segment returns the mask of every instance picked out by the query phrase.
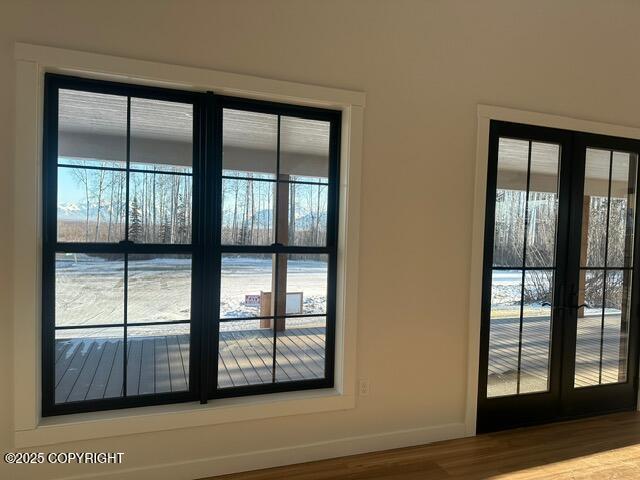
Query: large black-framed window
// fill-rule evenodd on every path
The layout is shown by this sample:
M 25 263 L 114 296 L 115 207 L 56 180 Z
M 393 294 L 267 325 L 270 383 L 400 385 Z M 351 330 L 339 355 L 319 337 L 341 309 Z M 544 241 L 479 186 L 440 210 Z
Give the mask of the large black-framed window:
M 47 74 L 45 80 L 43 195 L 43 244 L 42 413 L 51 415 L 216 398 L 333 386 L 338 222 L 338 184 L 340 112 L 231 97 Z

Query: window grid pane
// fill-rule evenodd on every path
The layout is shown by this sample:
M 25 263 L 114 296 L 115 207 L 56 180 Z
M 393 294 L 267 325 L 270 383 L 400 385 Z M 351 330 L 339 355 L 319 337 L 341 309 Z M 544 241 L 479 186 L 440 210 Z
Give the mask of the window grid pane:
M 299 373 L 289 357 L 283 354 L 289 341 L 288 330 L 296 323 L 326 321 L 327 268 L 329 255 L 304 255 L 304 247 L 324 247 L 327 243 L 328 171 L 329 122 L 313 122 L 276 115 L 264 132 L 252 131 L 254 143 L 261 137 L 267 151 L 263 155 L 252 153 L 255 162 L 251 168 L 245 161 L 244 170 L 232 145 L 224 147 L 223 158 L 229 150 L 229 160 L 223 160 L 222 184 L 223 194 L 221 241 L 223 245 L 246 246 L 246 253 L 223 253 L 220 303 L 218 385 L 221 389 L 267 383 L 261 372 L 266 368 L 270 369 L 271 377 L 269 383 L 324 377 L 324 360 L 319 371 L 314 354 L 308 355 L 299 349 L 306 362 L 312 356 L 313 371 L 303 362 L 298 366 L 305 374 Z M 302 248 L 299 255 L 277 254 L 275 248 L 280 245 Z M 250 248 L 255 245 L 272 246 L 271 254 L 252 254 Z M 305 145 L 305 127 L 314 127 L 316 136 Z M 272 178 L 268 172 L 270 162 L 260 163 L 272 158 L 276 160 Z M 223 116 L 223 121 L 238 121 L 230 114 Z M 232 132 L 236 126 L 223 127 L 223 132 Z M 265 365 L 267 352 L 272 360 L 270 365 Z M 323 260 L 315 266 L 316 257 Z M 265 265 L 257 269 L 261 261 Z
M 555 262 L 560 156 L 560 145 L 501 137 L 498 141 L 498 156 L 494 229 L 494 244 L 489 335 L 489 354 L 487 380 L 487 398 L 547 391 L 549 387 L 549 375 L 553 310 L 553 298 L 555 274 Z
M 61 90 L 59 96 L 60 108 L 57 165 L 58 180 L 57 217 L 57 241 L 82 243 L 89 248 L 92 243 L 118 243 L 125 239 L 138 244 L 187 244 L 191 243 L 193 175 L 191 165 L 193 154 L 192 105 L 126 96 L 105 95 L 77 90 Z M 191 306 L 191 254 L 159 254 L 150 245 L 144 254 L 119 253 L 56 253 L 55 347 L 56 353 L 55 403 L 188 391 Z M 116 135 L 122 151 L 118 154 L 114 149 Z M 154 140 L 161 129 L 162 142 Z
M 200 369 L 205 360 L 190 350 L 191 316 L 201 317 L 201 307 L 196 296 L 192 313 L 192 267 L 195 296 L 210 294 L 197 291 L 209 265 L 191 245 L 193 230 L 201 238 L 216 227 L 193 223 L 196 194 L 215 199 L 215 193 L 198 192 L 194 180 L 206 172 L 194 163 L 193 130 L 205 108 L 204 94 L 194 94 L 193 98 L 203 98 L 197 109 L 177 92 L 178 101 L 167 101 L 175 92 L 163 91 L 158 99 L 135 93 L 148 87 L 104 86 L 105 95 L 82 91 L 82 81 L 48 78 L 55 85 L 73 84 L 70 93 L 78 92 L 75 109 L 84 108 L 93 137 L 89 145 L 81 145 L 82 127 L 68 111 L 59 123 L 64 139 L 57 138 L 62 148 L 54 155 L 48 148 L 46 175 L 58 181 L 54 226 L 55 238 L 45 240 L 45 250 L 53 254 L 54 262 L 49 275 L 59 275 L 58 284 L 52 284 L 53 300 L 51 318 L 62 322 L 49 325 L 55 354 L 53 388 L 43 393 L 43 415 L 93 410 L 93 400 L 113 399 L 113 405 L 128 405 L 127 397 L 141 397 L 180 393 L 199 394 L 189 386 L 191 356 L 195 354 Z M 257 254 L 268 259 L 272 270 L 256 305 L 242 298 L 243 308 L 220 309 L 218 380 L 208 388 L 272 385 L 283 382 L 328 380 L 334 366 L 330 358 L 325 361 L 326 324 L 334 315 L 327 307 L 330 291 L 329 269 L 336 248 L 327 246 L 329 235 L 336 235 L 329 223 L 330 163 L 336 159 L 330 148 L 329 135 L 339 119 L 327 110 L 326 120 L 309 120 L 288 115 L 278 112 L 266 114 L 242 109 L 233 112 L 244 128 L 223 130 L 223 180 L 233 196 L 234 215 L 229 215 L 227 241 L 223 232 L 206 255 L 222 255 L 225 245 L 248 247 L 246 254 L 236 247 L 232 256 L 250 254 L 252 247 L 272 248 L 273 252 Z M 263 140 L 269 140 L 268 154 L 244 155 L 246 148 L 259 149 Z M 106 258 L 119 255 L 120 266 L 114 270 Z M 264 124 L 251 126 L 254 137 L 245 135 L 248 121 Z M 54 98 L 64 101 L 63 88 L 58 86 Z M 74 376 L 67 370 L 72 360 L 79 375 Z M 292 362 L 292 352 L 298 352 L 299 363 Z M 205 176 L 211 181 L 217 174 L 211 170 Z M 122 146 L 120 153 L 108 149 L 114 145 Z M 94 149 L 90 156 L 79 147 Z M 215 314 L 215 307 L 203 308 Z M 242 297 L 255 294 L 240 292 Z

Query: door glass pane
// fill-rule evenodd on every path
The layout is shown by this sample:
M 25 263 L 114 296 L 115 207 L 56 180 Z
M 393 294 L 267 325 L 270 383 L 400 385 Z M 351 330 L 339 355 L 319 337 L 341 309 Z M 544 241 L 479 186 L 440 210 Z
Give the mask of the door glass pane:
M 560 145 L 533 141 L 500 138 L 498 144 L 498 161 L 495 210 L 493 271 L 492 278 L 487 396 L 491 397 L 547 391 L 549 387 L 549 369 L 551 349 L 552 315 L 559 191 Z
M 609 212 L 607 266 L 612 267 L 632 267 L 634 229 L 636 172 L 637 168 L 637 155 L 620 152 L 613 152 L 611 182 L 611 190 Z
M 632 272 L 628 270 L 608 270 L 606 280 L 605 307 L 602 334 L 602 364 L 601 383 L 614 383 L 626 381 L 628 336 L 630 319 L 631 281 Z
M 555 263 L 556 229 L 557 224 L 560 153 L 560 145 L 532 142 L 529 188 L 527 207 L 527 238 L 526 265 L 537 267 L 553 267 Z
M 528 156 L 529 145 L 527 141 L 504 138 L 500 138 L 499 142 L 495 213 L 493 266 L 509 266 L 519 268 L 523 263 L 524 222 L 526 203 Z
M 518 387 L 518 356 L 519 334 L 522 286 L 522 270 L 501 270 L 494 271 L 492 276 L 490 328 L 487 391 L 487 396 L 491 397 L 516 394 Z
M 605 267 L 606 235 L 607 216 L 609 204 L 608 191 L 609 193 L 610 151 L 589 148 L 586 152 L 582 225 L 581 250 L 581 266 L 596 267 Z
M 581 387 L 622 382 L 627 381 L 628 342 L 635 213 L 635 190 L 637 170 L 637 154 L 589 148 L 586 152 L 581 247 L 581 266 L 598 267 L 599 271 L 581 267 L 579 278 L 577 322 L 574 387 Z
M 520 386 L 519 393 L 528 393 L 548 390 L 549 364 L 552 318 L 552 307 L 554 279 L 554 270 L 532 270 L 525 272 L 522 329 L 521 364 L 520 369 Z
M 590 270 L 580 269 L 580 286 L 578 300 L 580 305 L 585 305 L 577 310 L 576 349 L 574 387 L 582 387 L 600 384 L 600 347 L 602 336 L 604 274 L 604 270 Z

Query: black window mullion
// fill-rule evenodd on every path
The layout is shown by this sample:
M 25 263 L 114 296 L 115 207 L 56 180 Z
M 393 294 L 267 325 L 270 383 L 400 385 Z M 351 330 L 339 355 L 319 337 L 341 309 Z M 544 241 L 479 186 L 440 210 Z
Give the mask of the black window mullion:
M 147 244 L 128 242 L 124 241 L 119 243 L 94 243 L 72 242 L 61 242 L 56 244 L 56 252 L 61 253 L 90 253 L 139 254 L 180 254 L 178 253 L 191 254 L 193 251 L 193 246 L 188 244 Z
M 129 240 L 129 218 L 130 188 L 129 184 L 130 180 L 130 140 L 131 114 L 131 97 L 127 95 L 127 106 L 126 129 L 126 164 L 125 187 L 125 240 Z
M 229 175 L 222 175 L 223 180 L 224 179 L 245 181 L 250 180 L 258 182 L 272 183 L 276 183 L 278 182 L 288 184 L 295 184 L 315 186 L 329 186 L 329 182 L 317 182 L 301 180 L 288 180 L 284 179 L 264 178 L 252 178 L 239 176 Z
M 191 309 L 191 317 L 188 323 L 190 328 L 189 335 L 190 341 L 188 383 L 188 390 L 195 395 L 201 390 L 201 366 L 202 362 L 201 349 L 201 343 L 204 314 L 202 301 L 203 295 L 203 286 L 205 277 L 203 236 L 204 220 L 203 213 L 205 201 L 203 200 L 205 185 L 203 168 L 204 138 L 205 131 L 203 119 L 205 112 L 203 99 L 204 95 L 199 95 L 193 103 L 192 174 L 193 201 L 192 208 L 192 225 L 191 238 L 192 258 Z
M 128 254 L 124 254 L 124 279 L 123 283 L 124 293 L 123 297 L 124 303 L 123 318 L 124 322 L 123 327 L 123 383 L 123 396 L 127 398 L 127 374 L 128 366 L 127 368 L 128 358 L 128 328 L 127 324 L 128 306 Z
M 520 307 L 519 332 L 518 336 L 517 389 L 517 394 L 520 394 L 521 372 L 522 348 L 524 304 L 524 290 L 527 268 L 526 261 L 528 234 L 528 212 L 530 185 L 532 146 L 532 141 L 529 139 L 528 146 L 527 175 L 526 184 L 524 223 L 523 254 L 522 265 Z
M 269 254 L 331 254 L 335 252 L 334 247 L 322 246 L 318 247 L 308 246 L 299 246 L 274 244 L 272 245 L 222 245 L 220 249 L 222 253 Z
M 281 144 L 281 115 L 277 115 L 277 125 L 276 148 L 276 189 L 274 203 L 275 207 L 274 224 L 274 241 L 275 245 L 288 244 L 288 241 L 285 243 L 279 237 L 280 205 L 279 206 L 280 194 L 280 182 Z
M 273 329 L 272 362 L 272 383 L 276 383 L 277 351 L 277 335 L 278 325 L 281 321 L 278 316 L 280 312 L 278 306 L 280 302 L 280 262 L 282 261 L 279 254 L 272 255 L 272 263 L 275 259 L 273 273 L 275 281 L 272 281 L 273 287 L 273 292 L 271 302 L 274 318 L 271 324 Z M 275 236 L 274 234 L 275 245 L 285 244 L 288 245 L 288 239 L 280 239 L 280 221 L 287 222 L 288 218 L 282 219 L 280 215 L 280 193 L 281 185 L 280 181 L 281 153 L 281 115 L 277 115 L 277 135 L 276 158 L 276 178 L 278 181 L 276 185 L 275 212 L 274 220 Z M 285 286 L 285 312 L 286 310 L 286 284 Z M 287 261 L 285 256 L 284 262 Z
M 129 185 L 130 179 L 130 174 L 129 170 L 130 166 L 131 141 L 131 96 L 127 96 L 126 136 L 126 159 L 125 192 L 125 241 L 129 241 L 129 203 L 130 189 Z M 127 324 L 128 310 L 128 253 L 124 253 L 124 280 L 123 284 L 124 292 L 123 298 L 124 302 L 123 317 L 124 324 L 123 337 L 123 396 L 127 397 L 128 346 L 128 328 Z
M 222 197 L 222 127 L 222 110 L 218 104 L 216 96 L 208 91 L 205 100 L 204 125 L 204 153 L 205 161 L 203 178 L 205 183 L 204 208 L 205 215 L 203 244 L 206 252 L 212 252 L 211 256 L 204 255 L 205 267 L 205 281 L 203 285 L 203 303 L 204 307 L 202 327 L 201 381 L 200 402 L 206 403 L 211 394 L 217 390 L 220 322 L 216 320 L 220 317 L 221 257 L 222 253 L 220 248 L 222 217 L 221 213 Z
M 607 209 L 605 233 L 605 247 L 604 258 L 603 281 L 603 293 L 602 302 L 601 325 L 599 355 L 599 379 L 598 383 L 602 384 L 602 369 L 603 355 L 604 333 L 604 324 L 606 305 L 606 293 L 607 287 L 608 265 L 609 228 L 610 219 L 611 203 L 612 172 L 613 160 L 613 150 L 610 151 L 608 181 L 607 204 Z
M 58 87 L 55 79 L 49 74 L 45 74 L 45 99 L 43 115 L 44 120 L 43 137 L 43 155 L 44 159 L 43 172 L 43 236 L 42 281 L 42 337 L 41 341 L 42 351 L 41 365 L 42 371 L 42 416 L 53 414 L 55 399 L 55 272 L 57 229 L 57 186 L 58 118 Z
M 126 168 L 91 165 L 75 165 L 64 163 L 59 163 L 56 167 L 73 169 L 94 170 L 101 171 L 126 172 L 141 173 L 147 175 L 160 175 L 183 176 L 192 177 L 194 173 L 186 172 L 155 170 L 146 170 L 139 168 Z
M 334 376 L 335 354 L 336 310 L 337 284 L 337 259 L 338 237 L 338 219 L 340 186 L 340 149 L 341 115 L 335 112 L 330 120 L 329 167 L 329 190 L 327 214 L 327 230 L 326 245 L 329 249 L 328 256 L 327 300 L 325 311 L 325 377 L 333 387 Z

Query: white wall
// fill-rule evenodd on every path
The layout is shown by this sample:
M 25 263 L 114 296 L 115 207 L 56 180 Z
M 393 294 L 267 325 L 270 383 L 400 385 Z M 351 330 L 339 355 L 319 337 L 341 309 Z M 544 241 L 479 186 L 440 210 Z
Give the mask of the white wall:
M 122 437 L 36 449 L 48 451 L 126 451 L 125 468 L 192 460 L 385 432 L 463 422 L 465 407 L 468 296 L 477 103 L 492 104 L 640 127 L 640 65 L 637 60 L 640 3 L 631 1 L 572 0 L 312 1 L 63 1 L 0 0 L 0 213 L 0 380 L 0 451 L 12 449 L 11 233 L 12 177 L 14 121 L 14 79 L 13 42 L 20 41 L 357 90 L 366 92 L 362 197 L 358 359 L 359 376 L 371 380 L 371 395 L 361 398 L 355 410 L 247 422 Z M 16 478 L 51 478 L 110 469 L 98 466 L 44 466 L 7 469 L 0 468 Z M 340 452 L 320 445 L 315 454 Z M 303 452 L 291 460 L 305 460 Z

